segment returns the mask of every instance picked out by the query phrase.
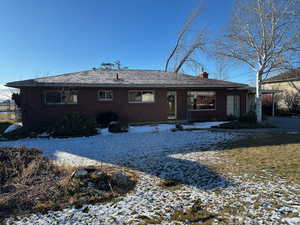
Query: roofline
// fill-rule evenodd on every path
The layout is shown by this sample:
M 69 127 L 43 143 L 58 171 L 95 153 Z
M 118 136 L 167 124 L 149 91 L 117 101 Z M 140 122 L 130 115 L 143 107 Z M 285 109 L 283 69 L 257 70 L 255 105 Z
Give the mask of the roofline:
M 300 81 L 300 79 L 298 78 L 293 78 L 291 79 L 279 80 L 267 81 L 269 80 L 263 81 L 263 84 L 274 83 L 287 82 L 296 81 Z
M 12 82 L 5 84 L 6 85 L 4 86 L 16 88 L 29 87 L 121 87 L 132 88 L 141 87 L 146 88 L 144 87 L 151 88 L 202 88 L 248 88 L 248 85 L 242 85 L 244 84 L 236 85 L 230 85 L 226 86 L 220 85 L 202 85 L 192 84 L 188 85 L 180 84 L 173 84 L 168 85 L 162 84 L 84 84 L 66 83 L 60 84 L 56 83 L 52 83 L 42 84 L 40 83 L 35 85 L 29 84 L 28 85 L 24 84 L 22 85 L 18 84 L 14 84 L 14 82 Z

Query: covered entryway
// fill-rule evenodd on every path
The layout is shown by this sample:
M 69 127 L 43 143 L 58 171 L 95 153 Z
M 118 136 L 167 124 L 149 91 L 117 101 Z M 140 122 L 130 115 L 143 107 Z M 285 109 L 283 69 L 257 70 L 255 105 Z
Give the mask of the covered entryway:
M 168 91 L 167 95 L 168 109 L 168 120 L 176 120 L 177 118 L 177 92 L 175 91 Z

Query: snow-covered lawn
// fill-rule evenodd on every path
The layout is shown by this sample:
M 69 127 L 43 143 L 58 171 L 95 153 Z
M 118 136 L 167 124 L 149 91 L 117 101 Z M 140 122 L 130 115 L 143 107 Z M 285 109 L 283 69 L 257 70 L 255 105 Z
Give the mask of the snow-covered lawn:
M 24 146 L 41 148 L 45 154 L 61 163 L 75 165 L 85 165 L 107 163 L 124 166 L 136 170 L 139 175 L 139 181 L 134 191 L 114 202 L 92 205 L 87 205 L 80 209 L 68 208 L 62 211 L 31 215 L 27 217 L 11 218 L 5 221 L 9 224 L 96 224 L 134 225 L 141 224 L 147 219 L 158 219 L 160 224 L 170 225 L 175 224 L 191 224 L 180 221 L 176 223 L 169 220 L 176 210 L 190 208 L 196 200 L 200 200 L 209 211 L 216 214 L 232 208 L 245 207 L 241 217 L 225 218 L 232 224 L 282 224 L 285 220 L 291 224 L 297 224 L 297 217 L 283 218 L 286 209 L 294 215 L 299 208 L 285 207 L 287 198 L 300 201 L 299 197 L 294 193 L 298 186 L 290 185 L 282 180 L 263 182 L 251 181 L 239 176 L 226 177 L 210 169 L 210 165 L 221 163 L 227 163 L 219 156 L 218 145 L 239 138 L 239 135 L 231 133 L 212 132 L 203 130 L 171 132 L 169 125 L 162 125 L 157 128 L 151 126 L 135 127 L 128 133 L 106 135 L 105 130 L 99 135 L 91 137 L 60 139 L 48 139 L 42 138 L 21 140 L 9 142 L 0 142 L 0 146 Z M 266 198 L 271 191 L 276 193 L 284 191 L 285 195 L 279 195 L 276 200 L 279 206 L 276 210 L 268 208 L 270 199 L 266 199 L 265 205 L 254 206 L 254 199 Z M 173 178 L 179 180 L 182 185 L 178 190 L 168 190 L 158 185 L 163 178 Z M 219 220 L 215 218 L 214 223 L 219 224 Z
M 58 162 L 73 165 L 84 165 L 93 164 L 101 162 L 112 163 L 123 163 L 134 158 L 147 157 L 152 154 L 156 153 L 161 154 L 164 152 L 173 152 L 182 151 L 196 147 L 208 147 L 213 144 L 233 138 L 231 135 L 225 135 L 221 133 L 213 133 L 204 131 L 182 131 L 173 132 L 170 130 L 176 126 L 169 124 L 161 124 L 153 126 L 134 126 L 130 127 L 129 132 L 116 134 L 107 132 L 107 129 L 102 129 L 101 134 L 90 137 L 68 138 L 61 139 L 47 138 L 25 139 L 9 142 L 0 142 L 0 146 L 20 146 L 24 145 L 28 147 L 34 147 L 42 149 L 47 156 L 54 159 Z M 206 123 L 195 123 L 193 126 L 189 125 L 188 128 L 208 128 L 224 122 L 208 122 Z

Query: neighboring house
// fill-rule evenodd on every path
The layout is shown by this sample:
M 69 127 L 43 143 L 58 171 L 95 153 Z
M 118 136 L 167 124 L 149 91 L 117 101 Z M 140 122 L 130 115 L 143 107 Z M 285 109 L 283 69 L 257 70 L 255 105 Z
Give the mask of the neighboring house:
M 229 115 L 233 114 L 237 116 L 247 111 L 247 103 L 248 85 L 212 79 L 208 79 L 208 73 L 204 72 L 198 76 L 194 76 L 153 70 L 118 70 L 95 69 L 86 71 L 13 82 L 8 83 L 7 86 L 21 89 L 20 90 L 19 102 L 22 110 L 22 118 L 24 126 L 29 128 L 57 121 L 64 113 L 73 112 L 80 112 L 95 116 L 100 113 L 111 111 L 117 113 L 121 119 L 133 123 L 144 123 L 161 122 L 181 120 L 195 120 L 199 121 L 212 120 L 224 120 Z
M 277 96 L 277 100 L 280 108 L 285 108 L 287 107 L 284 101 L 284 96 L 289 94 L 290 95 L 300 92 L 300 68 L 296 68 L 298 69 L 293 69 L 275 76 L 269 78 L 264 81 L 263 82 L 263 89 L 274 90 L 280 91 L 280 92 Z

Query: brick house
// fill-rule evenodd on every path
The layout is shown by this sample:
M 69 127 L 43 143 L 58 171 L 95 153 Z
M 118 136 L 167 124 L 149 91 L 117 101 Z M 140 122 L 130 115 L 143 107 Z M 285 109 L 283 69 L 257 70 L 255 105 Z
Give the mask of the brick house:
M 145 123 L 162 122 L 184 120 L 202 121 L 213 120 L 224 120 L 229 115 L 239 115 L 246 112 L 247 108 L 247 97 L 249 86 L 245 84 L 236 83 L 212 79 L 208 79 L 208 73 L 204 72 L 198 76 L 194 76 L 154 70 L 118 70 L 95 69 L 86 71 L 13 82 L 7 83 L 6 86 L 20 89 L 19 101 L 22 112 L 22 118 L 24 127 L 30 128 L 55 121 L 65 113 L 72 112 L 79 112 L 94 116 L 102 112 L 106 112 L 111 111 L 117 113 L 121 120 L 127 121 L 130 123 Z

